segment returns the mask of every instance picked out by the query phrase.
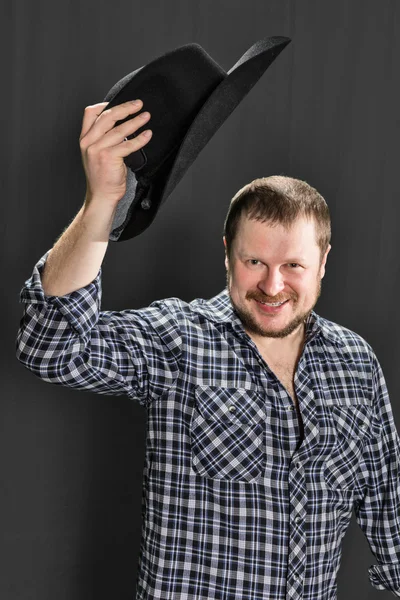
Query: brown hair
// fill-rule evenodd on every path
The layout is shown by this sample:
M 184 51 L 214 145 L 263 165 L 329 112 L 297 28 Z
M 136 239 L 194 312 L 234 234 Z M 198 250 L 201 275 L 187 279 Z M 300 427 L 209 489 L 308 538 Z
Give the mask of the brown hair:
M 226 239 L 226 250 L 229 261 L 231 257 L 232 245 L 237 233 L 240 220 L 243 214 L 249 218 L 263 222 L 278 223 L 288 229 L 299 218 L 304 217 L 308 219 L 314 219 L 316 235 L 316 242 L 320 249 L 320 263 L 328 248 L 331 238 L 331 225 L 329 209 L 323 197 L 312 187 L 304 181 L 280 175 L 260 178 L 254 180 L 240 189 L 231 200 L 229 209 L 225 220 L 223 233 Z

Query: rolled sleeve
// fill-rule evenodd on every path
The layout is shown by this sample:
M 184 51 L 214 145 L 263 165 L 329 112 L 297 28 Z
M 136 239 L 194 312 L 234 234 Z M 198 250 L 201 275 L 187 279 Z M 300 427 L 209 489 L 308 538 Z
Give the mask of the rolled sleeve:
M 86 286 L 63 296 L 57 296 L 45 295 L 42 284 L 41 276 L 50 251 L 49 249 L 35 265 L 31 277 L 26 281 L 20 293 L 20 302 L 27 305 L 25 310 L 32 315 L 34 311 L 43 311 L 47 314 L 54 314 L 57 310 L 61 313 L 71 327 L 78 335 L 83 336 L 88 334 L 98 321 L 102 294 L 101 281 L 102 271 L 101 266 L 95 279 Z
M 400 597 L 400 586 L 395 583 L 400 581 L 400 565 L 385 564 L 387 565 L 374 565 L 369 568 L 369 578 L 372 585 L 379 590 L 390 590 L 395 597 Z M 396 585 L 395 589 L 392 588 Z

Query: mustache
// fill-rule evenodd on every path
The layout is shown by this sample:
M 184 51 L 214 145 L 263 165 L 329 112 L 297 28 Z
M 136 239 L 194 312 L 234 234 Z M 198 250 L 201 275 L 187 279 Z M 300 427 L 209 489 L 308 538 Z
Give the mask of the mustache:
M 261 302 L 278 303 L 283 302 L 287 300 L 295 299 L 293 296 L 277 298 L 272 298 L 272 299 L 264 296 L 262 297 L 252 292 L 247 292 L 247 293 L 245 297 L 247 300 L 255 299 L 254 300 Z M 231 275 L 229 270 L 228 269 L 226 273 L 226 277 L 227 285 L 229 286 L 230 279 Z

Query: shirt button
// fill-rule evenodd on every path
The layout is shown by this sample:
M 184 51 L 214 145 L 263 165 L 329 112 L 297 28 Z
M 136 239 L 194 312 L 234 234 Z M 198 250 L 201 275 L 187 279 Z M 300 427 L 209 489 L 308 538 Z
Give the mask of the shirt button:
M 298 525 L 299 524 L 302 522 L 302 518 L 299 516 L 298 515 L 295 519 L 295 521 Z
M 229 407 L 229 411 L 231 412 L 235 412 L 237 407 L 233 405 L 232 405 L 230 406 Z

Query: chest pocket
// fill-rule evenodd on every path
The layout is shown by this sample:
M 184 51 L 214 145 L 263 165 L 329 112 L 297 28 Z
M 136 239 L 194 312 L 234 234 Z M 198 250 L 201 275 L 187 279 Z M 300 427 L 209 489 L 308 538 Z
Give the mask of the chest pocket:
M 378 437 L 382 434 L 382 427 L 373 414 L 373 407 L 369 404 L 358 404 L 356 405 L 337 405 L 329 407 L 329 415 L 334 433 L 335 441 L 331 455 L 325 463 L 324 478 L 328 487 L 334 489 L 351 490 L 356 482 L 356 477 L 360 461 L 365 445 L 370 439 Z
M 198 385 L 195 389 L 195 404 L 191 424 L 191 456 L 193 470 L 200 475 L 207 478 L 248 482 L 257 481 L 262 475 L 265 465 L 265 451 L 264 428 L 265 414 L 262 408 L 262 400 L 255 391 L 239 388 L 223 388 L 218 386 Z

